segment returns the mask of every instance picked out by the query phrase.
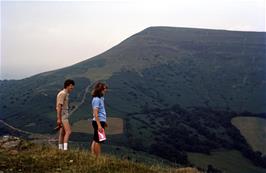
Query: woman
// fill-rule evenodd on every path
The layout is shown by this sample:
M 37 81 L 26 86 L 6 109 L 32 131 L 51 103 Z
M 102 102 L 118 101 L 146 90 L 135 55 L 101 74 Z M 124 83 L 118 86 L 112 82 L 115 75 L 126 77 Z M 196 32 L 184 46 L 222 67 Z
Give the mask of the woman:
M 98 131 L 102 132 L 102 131 L 106 126 L 107 128 L 106 119 L 106 113 L 104 103 L 104 97 L 103 97 L 106 93 L 108 88 L 106 84 L 99 82 L 94 86 L 94 88 L 92 92 L 92 98 L 93 96 L 92 102 L 93 118 L 92 125 L 94 129 L 94 135 L 91 147 L 91 152 L 98 158 L 101 152 L 101 146 L 102 140 L 100 143 L 98 135 Z

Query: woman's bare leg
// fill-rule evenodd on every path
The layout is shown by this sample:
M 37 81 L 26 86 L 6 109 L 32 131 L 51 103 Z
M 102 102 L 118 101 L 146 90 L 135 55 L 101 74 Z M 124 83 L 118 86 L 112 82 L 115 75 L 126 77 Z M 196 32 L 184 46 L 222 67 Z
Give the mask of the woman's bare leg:
M 95 154 L 94 149 L 95 151 L 94 147 L 95 143 L 96 142 L 92 141 L 91 148 L 91 154 L 95 155 L 93 154 Z
M 97 159 L 98 157 L 99 155 L 100 157 L 101 149 L 101 144 L 100 143 L 94 142 L 94 153 Z

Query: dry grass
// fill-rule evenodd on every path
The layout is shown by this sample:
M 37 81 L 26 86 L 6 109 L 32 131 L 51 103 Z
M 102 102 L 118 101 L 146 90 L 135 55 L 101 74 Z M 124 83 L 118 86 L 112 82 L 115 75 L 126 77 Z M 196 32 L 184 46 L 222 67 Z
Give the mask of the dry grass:
M 101 156 L 97 161 L 88 151 L 80 150 L 60 151 L 53 147 L 49 146 L 44 146 L 36 145 L 25 151 L 21 151 L 15 154 L 0 149 L 0 171 L 7 172 L 16 172 L 49 173 L 47 172 L 81 173 L 122 173 L 171 173 L 198 173 L 198 170 L 194 168 L 178 168 L 168 167 L 161 165 L 147 165 L 140 163 L 135 163 L 131 161 L 125 160 L 121 160 L 112 156 Z

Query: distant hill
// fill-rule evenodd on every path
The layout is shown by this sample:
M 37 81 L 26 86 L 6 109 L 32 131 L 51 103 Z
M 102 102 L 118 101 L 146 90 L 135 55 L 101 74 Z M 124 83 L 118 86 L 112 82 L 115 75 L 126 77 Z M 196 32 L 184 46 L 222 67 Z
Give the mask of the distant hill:
M 76 80 L 76 88 L 71 97 L 71 109 L 76 111 L 72 114 L 71 121 L 74 123 L 80 120 L 91 118 L 90 94 L 91 86 L 97 80 L 105 81 L 110 87 L 109 93 L 106 97 L 106 104 L 109 115 L 124 119 L 124 134 L 110 136 L 110 143 L 114 145 L 125 145 L 137 150 L 141 150 L 183 163 L 187 162 L 186 151 L 208 153 L 212 150 L 222 148 L 239 150 L 256 164 L 261 165 L 265 164 L 262 157 L 254 152 L 236 127 L 231 124 L 231 119 L 236 116 L 255 116 L 265 118 L 266 106 L 266 33 L 260 32 L 242 32 L 217 30 L 165 27 L 150 27 L 130 37 L 102 54 L 69 67 L 36 75 L 22 80 L 1 81 L 0 99 L 1 119 L 21 129 L 42 133 L 51 133 L 55 123 L 55 97 L 63 82 L 67 77 Z M 73 138 L 77 140 L 87 140 L 88 136 L 81 134 L 74 134 Z M 164 155 L 160 148 L 162 144 L 170 152 Z

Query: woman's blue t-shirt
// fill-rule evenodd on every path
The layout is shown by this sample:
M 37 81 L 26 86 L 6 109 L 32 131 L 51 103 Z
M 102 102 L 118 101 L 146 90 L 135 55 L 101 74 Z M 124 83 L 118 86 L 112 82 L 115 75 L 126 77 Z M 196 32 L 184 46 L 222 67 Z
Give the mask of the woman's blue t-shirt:
M 92 107 L 93 109 L 98 108 L 98 116 L 100 121 L 106 122 L 106 113 L 104 103 L 104 97 L 98 98 L 100 97 L 93 97 L 92 102 Z M 94 122 L 95 121 L 95 117 L 93 117 Z

